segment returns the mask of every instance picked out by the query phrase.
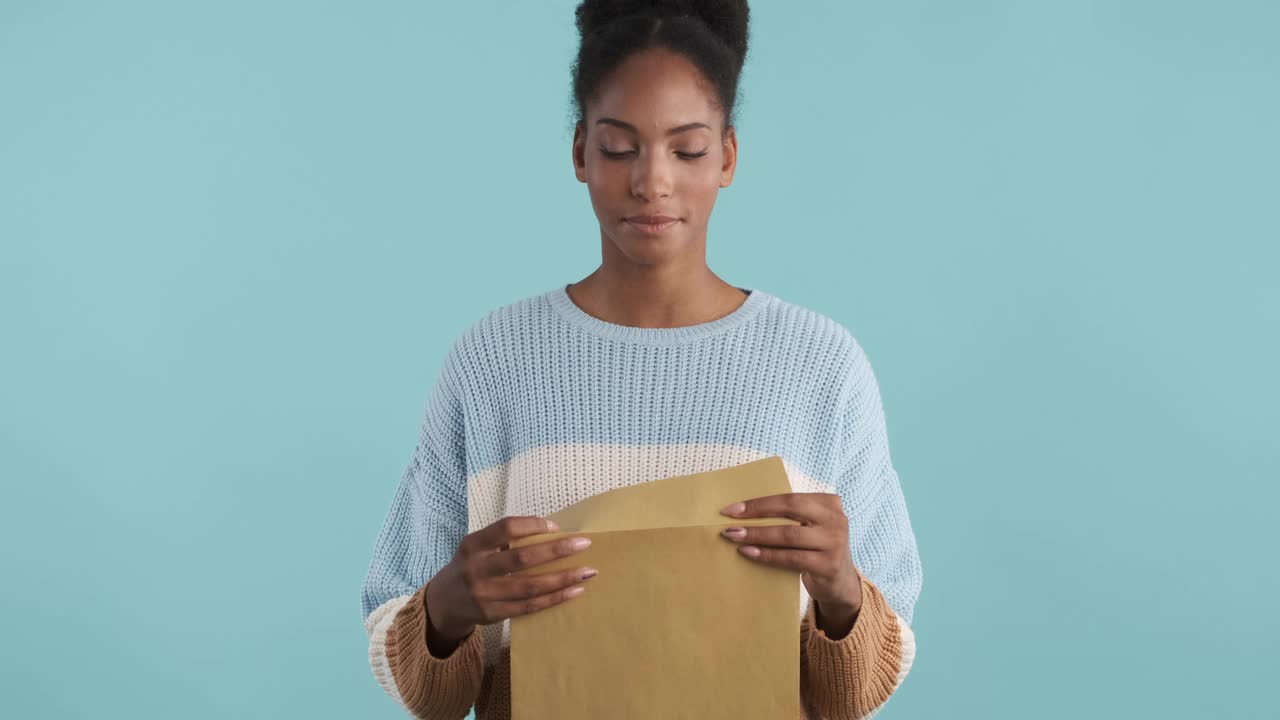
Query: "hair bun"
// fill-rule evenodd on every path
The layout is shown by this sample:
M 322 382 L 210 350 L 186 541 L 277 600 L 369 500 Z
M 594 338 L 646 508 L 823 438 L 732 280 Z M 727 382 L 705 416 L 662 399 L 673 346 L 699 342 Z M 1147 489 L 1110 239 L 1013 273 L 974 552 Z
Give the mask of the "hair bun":
M 747 0 L 585 0 L 576 9 L 576 24 L 581 38 L 585 38 L 603 27 L 620 18 L 636 15 L 671 17 L 689 16 L 698 18 L 735 53 L 740 63 L 744 60 L 747 52 L 749 13 Z

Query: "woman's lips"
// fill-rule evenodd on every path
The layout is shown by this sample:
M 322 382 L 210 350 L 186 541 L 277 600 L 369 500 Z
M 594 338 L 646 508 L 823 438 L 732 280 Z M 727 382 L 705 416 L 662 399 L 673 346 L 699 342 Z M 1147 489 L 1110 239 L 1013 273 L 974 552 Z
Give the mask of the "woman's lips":
M 625 222 L 633 228 L 643 234 L 650 235 L 656 235 L 661 234 L 669 229 L 679 222 L 679 219 L 665 216 L 638 216 L 630 218 L 626 218 Z

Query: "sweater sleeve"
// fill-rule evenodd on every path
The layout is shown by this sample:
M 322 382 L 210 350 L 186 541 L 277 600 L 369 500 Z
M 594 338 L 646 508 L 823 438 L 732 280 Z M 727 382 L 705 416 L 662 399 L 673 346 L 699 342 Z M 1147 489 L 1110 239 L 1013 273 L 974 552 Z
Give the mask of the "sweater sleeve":
M 843 416 L 841 422 L 842 449 L 837 476 L 837 489 L 849 521 L 850 554 L 862 578 L 863 605 L 851 630 L 844 638 L 831 639 L 816 625 L 816 606 L 811 602 L 801 627 L 802 695 L 818 717 L 845 720 L 858 720 L 873 716 L 899 687 L 913 664 L 916 646 L 911 624 L 915 605 L 922 587 L 923 575 L 916 542 L 899 479 L 890 459 L 885 417 L 877 381 L 865 352 L 855 340 L 851 374 L 842 398 Z
M 863 575 L 862 580 L 863 605 L 851 630 L 843 638 L 832 639 L 818 625 L 816 604 L 811 599 L 801 625 L 801 692 L 809 717 L 837 720 L 869 718 L 876 714 L 905 678 L 914 660 L 915 646 L 913 632 L 888 605 L 883 595 L 873 583 Z
M 383 521 L 360 593 L 371 669 L 379 685 L 412 716 L 437 720 L 459 720 L 465 717 L 477 698 L 483 674 L 482 634 L 474 630 L 447 658 L 433 656 L 426 644 L 427 618 L 425 592 L 427 583 L 450 560 L 464 537 L 467 525 L 466 471 L 459 363 L 456 344 L 447 355 L 428 398 L 416 446 Z

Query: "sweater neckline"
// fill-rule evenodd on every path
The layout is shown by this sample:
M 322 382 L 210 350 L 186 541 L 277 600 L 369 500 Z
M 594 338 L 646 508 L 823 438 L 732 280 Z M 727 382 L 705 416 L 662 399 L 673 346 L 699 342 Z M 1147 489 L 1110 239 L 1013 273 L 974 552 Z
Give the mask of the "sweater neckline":
M 705 338 L 725 332 L 746 322 L 760 311 L 768 302 L 771 296 L 758 288 L 736 288 L 747 294 L 745 300 L 731 312 L 714 320 L 685 326 L 652 328 L 630 326 L 609 322 L 591 315 L 578 306 L 567 292 L 570 284 L 566 283 L 545 294 L 551 306 L 558 314 L 572 325 L 590 334 L 606 339 L 646 345 L 666 346 L 679 344 Z

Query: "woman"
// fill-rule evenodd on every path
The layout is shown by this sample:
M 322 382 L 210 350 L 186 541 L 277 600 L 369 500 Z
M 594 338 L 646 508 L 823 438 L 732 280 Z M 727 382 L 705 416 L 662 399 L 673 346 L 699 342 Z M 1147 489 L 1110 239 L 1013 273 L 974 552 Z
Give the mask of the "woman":
M 372 666 L 381 685 L 414 716 L 462 719 L 474 702 L 479 719 L 510 717 L 509 618 L 568 602 L 590 586 L 590 567 L 516 577 L 507 574 L 581 551 L 569 538 L 536 544 L 525 556 L 506 550 L 514 539 L 557 530 L 543 517 L 587 496 L 646 480 L 707 471 L 779 454 L 795 492 L 745 501 L 724 513 L 737 518 L 788 516 L 803 522 L 793 535 L 776 526 L 725 531 L 745 559 L 801 572 L 801 699 L 806 717 L 865 717 L 881 707 L 905 677 L 915 653 L 910 621 L 922 582 L 921 565 L 901 489 L 890 458 L 878 386 L 866 355 L 851 334 L 835 321 L 757 289 L 738 288 L 720 279 L 705 265 L 707 225 L 718 191 L 732 182 L 738 150 L 732 115 L 749 32 L 746 2 L 587 2 L 575 11 L 582 44 L 572 72 L 577 123 L 572 150 L 575 174 L 587 187 L 601 230 L 603 263 L 585 279 L 495 309 L 463 332 L 449 350 L 428 401 L 419 442 L 382 527 L 361 596 Z

